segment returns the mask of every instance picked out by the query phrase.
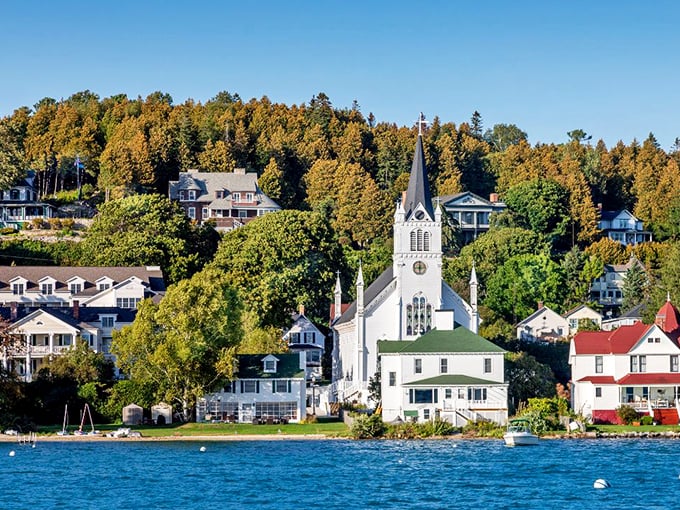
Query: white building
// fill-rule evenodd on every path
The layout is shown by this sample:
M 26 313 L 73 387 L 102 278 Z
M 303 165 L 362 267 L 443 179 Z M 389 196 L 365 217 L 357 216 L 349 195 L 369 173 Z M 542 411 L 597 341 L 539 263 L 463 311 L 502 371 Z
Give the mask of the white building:
M 603 274 L 601 277 L 594 279 L 591 285 L 591 299 L 608 308 L 619 307 L 623 304 L 623 288 L 627 272 L 635 265 L 645 271 L 644 265 L 633 255 L 626 264 L 605 264 Z
M 345 309 L 341 302 L 341 290 L 339 277 L 336 283 L 332 323 L 334 335 L 333 358 L 333 384 L 330 391 L 340 401 L 347 400 L 368 401 L 368 383 L 378 370 L 378 340 L 411 341 L 440 325 L 436 322 L 435 311 L 447 310 L 453 313 L 458 324 L 476 333 L 479 319 L 475 300 L 472 306 L 464 301 L 442 278 L 442 213 L 439 206 L 433 208 L 428 183 L 421 134 L 418 135 L 408 188 L 397 207 L 394 216 L 394 239 L 393 264 L 365 289 L 361 266 L 356 279 L 356 301 Z M 443 326 L 450 329 L 450 323 Z M 476 293 L 476 277 L 474 283 Z
M 668 300 L 657 313 L 654 325 L 648 325 L 638 322 L 631 325 L 622 325 L 613 331 L 579 332 L 573 339 L 570 346 L 569 362 L 572 369 L 572 406 L 574 410 L 592 418 L 595 423 L 618 423 L 616 409 L 622 405 L 630 405 L 642 414 L 652 415 L 658 423 L 678 424 L 680 404 L 680 347 L 677 340 L 680 335 L 680 321 L 677 311 Z
M 578 332 L 580 321 L 590 321 L 598 330 L 602 325 L 602 315 L 586 305 L 580 305 L 561 315 L 539 302 L 538 310 L 515 326 L 518 340 L 532 342 L 553 342 L 566 339 Z
M 165 291 L 165 286 L 162 272 L 159 266 L 121 267 L 64 267 L 42 266 L 0 266 L 0 306 L 15 303 L 22 306 L 45 307 L 73 307 L 77 302 L 80 306 L 95 307 L 114 307 L 135 309 L 140 300 L 147 298 L 161 298 Z
M 319 382 L 322 378 L 322 360 L 325 349 L 325 337 L 321 331 L 304 315 L 304 307 L 301 307 L 300 312 L 294 315 L 294 321 L 290 329 L 284 333 L 283 338 L 291 352 L 296 352 L 305 351 L 306 355 L 306 377 L 308 381 L 314 378 Z
M 221 421 L 245 423 L 279 423 L 298 422 L 306 417 L 306 389 L 305 372 L 306 364 L 304 351 L 298 353 L 245 355 L 238 356 L 238 369 L 235 379 L 219 391 L 207 395 L 197 403 L 197 421 Z
M 460 231 L 463 244 L 468 244 L 475 240 L 478 236 L 488 231 L 490 227 L 490 218 L 492 214 L 504 211 L 507 207 L 504 203 L 499 201 L 498 193 L 490 193 L 489 201 L 471 192 L 467 191 L 453 195 L 442 196 L 441 201 L 442 205 L 457 226 Z
M 415 340 L 393 341 L 380 341 L 378 345 L 381 363 L 381 389 L 383 421 L 390 422 L 398 419 L 403 420 L 425 421 L 438 417 L 457 426 L 480 420 L 489 420 L 501 425 L 506 424 L 508 417 L 508 386 L 504 381 L 504 350 L 461 326 L 453 327 L 453 316 L 449 330 L 433 329 Z
M 598 227 L 608 238 L 618 242 L 625 246 L 634 245 L 645 242 L 650 242 L 652 239 L 652 233 L 644 230 L 643 222 L 626 210 L 621 210 L 617 211 L 601 211 Z
M 133 323 L 137 310 L 113 307 L 81 307 L 77 304 L 71 308 L 39 308 L 19 307 L 14 304 L 10 307 L 0 307 L 0 316 L 10 323 L 8 331 L 15 341 L 2 351 L 3 366 L 6 370 L 15 372 L 26 381 L 31 381 L 41 367 L 50 357 L 59 355 L 73 348 L 80 342 L 85 342 L 93 351 L 102 353 L 113 362 L 115 358 L 110 352 L 113 331 Z

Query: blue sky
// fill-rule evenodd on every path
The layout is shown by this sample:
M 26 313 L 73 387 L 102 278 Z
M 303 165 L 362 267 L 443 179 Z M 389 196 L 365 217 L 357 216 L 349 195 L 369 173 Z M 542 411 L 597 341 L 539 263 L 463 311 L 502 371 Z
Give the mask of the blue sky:
M 349 107 L 356 98 L 364 115 L 372 111 L 378 120 L 410 126 L 422 110 L 430 120 L 436 114 L 444 122 L 463 123 L 478 109 L 487 128 L 497 123 L 514 123 L 528 133 L 531 143 L 565 142 L 567 131 L 579 128 L 610 145 L 644 139 L 652 131 L 666 150 L 680 134 L 680 53 L 680 2 L 600 1 L 471 2 L 430 0 L 426 2 L 378 1 L 228 1 L 200 2 L 125 0 L 106 2 L 24 0 L 4 3 L 0 20 L 0 116 L 11 114 L 16 107 L 31 106 L 45 96 L 60 99 L 87 88 L 102 97 L 123 93 L 133 97 L 159 90 L 169 93 L 177 104 L 189 98 L 204 102 L 223 90 L 238 94 L 245 100 L 267 96 L 274 102 L 300 105 L 322 90 L 336 107 Z

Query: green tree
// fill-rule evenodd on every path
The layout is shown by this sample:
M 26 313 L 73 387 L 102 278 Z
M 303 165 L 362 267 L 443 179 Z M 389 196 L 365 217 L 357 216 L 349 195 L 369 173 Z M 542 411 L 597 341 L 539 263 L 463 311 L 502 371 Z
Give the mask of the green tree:
M 238 346 L 237 352 L 240 354 L 284 353 L 288 351 L 288 347 L 286 343 L 282 338 L 282 329 L 271 326 L 259 327 L 259 319 L 254 312 L 250 310 L 245 310 L 242 315 L 242 321 L 243 337 Z
M 483 137 L 495 152 L 504 152 L 509 146 L 518 144 L 523 141 L 527 141 L 528 137 L 526 132 L 523 131 L 514 124 L 495 124 L 491 130 L 487 129 Z
M 82 244 L 84 264 L 105 266 L 150 265 L 160 265 L 168 282 L 176 282 L 191 275 L 201 268 L 214 252 L 216 239 L 203 229 L 194 229 L 179 205 L 160 195 L 134 195 L 122 199 L 110 201 L 102 205 Z M 196 250 L 200 245 L 201 251 Z
M 263 217 L 225 235 L 210 266 L 224 271 L 228 282 L 241 293 L 246 308 L 255 312 L 260 321 L 260 325 L 281 327 L 289 322 L 290 314 L 303 304 L 310 313 L 310 319 L 327 317 L 329 298 L 335 279 L 335 270 L 341 266 L 341 255 L 340 248 L 326 219 L 318 213 L 284 210 Z
M 522 402 L 526 403 L 530 398 L 539 397 L 552 397 L 555 393 L 555 387 L 556 381 L 553 373 L 549 366 L 539 363 L 536 358 L 525 352 L 507 353 L 506 358 L 505 370 L 508 383 L 508 394 L 509 402 L 515 410 Z
M 197 400 L 225 380 L 233 376 L 236 349 L 242 337 L 241 322 L 242 303 L 222 272 L 211 270 L 205 270 L 168 288 L 167 293 L 158 306 L 148 299 L 140 303 L 135 321 L 114 334 L 112 346 L 112 351 L 117 357 L 118 366 L 136 382 L 151 384 L 155 389 L 155 397 L 183 408 L 185 417 L 189 418 Z
M 553 243 L 564 240 L 570 220 L 569 213 L 569 193 L 554 180 L 540 178 L 518 184 L 509 189 L 505 197 L 505 202 L 512 213 L 517 226 L 530 229 L 535 232 L 544 234 Z
M 563 277 L 558 265 L 546 255 L 521 255 L 512 258 L 505 262 L 488 281 L 485 305 L 508 320 L 514 323 L 523 318 L 528 316 L 535 310 L 537 301 L 541 301 L 552 308 L 559 309 L 564 289 Z
M 0 189 L 7 189 L 12 186 L 23 173 L 22 155 L 18 144 L 14 136 L 13 137 L 5 122 L 0 122 Z
M 629 310 L 635 306 L 643 302 L 647 296 L 648 291 L 649 281 L 645 270 L 637 263 L 633 263 L 624 276 L 622 291 L 623 296 L 623 300 L 622 304 L 623 310 Z
M 103 353 L 92 350 L 83 340 L 77 341 L 75 347 L 58 356 L 54 356 L 41 366 L 40 373 L 40 377 L 72 380 L 81 385 L 92 382 L 110 382 L 113 378 L 113 365 L 110 360 L 106 359 Z

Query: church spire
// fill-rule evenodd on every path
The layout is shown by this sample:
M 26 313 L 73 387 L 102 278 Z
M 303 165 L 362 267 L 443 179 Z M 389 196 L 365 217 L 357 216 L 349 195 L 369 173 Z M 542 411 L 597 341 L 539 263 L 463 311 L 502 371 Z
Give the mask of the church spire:
M 418 122 L 418 129 L 419 131 L 410 176 L 408 187 L 406 194 L 406 198 L 403 204 L 407 219 L 420 202 L 427 211 L 431 219 L 434 219 L 434 210 L 432 204 L 422 143 L 422 127 L 425 123 L 425 118 L 421 112 Z
M 342 294 L 340 278 L 340 273 L 341 272 L 337 271 L 337 275 L 335 288 L 334 293 L 334 313 L 333 320 L 338 319 L 341 315 L 342 309 Z

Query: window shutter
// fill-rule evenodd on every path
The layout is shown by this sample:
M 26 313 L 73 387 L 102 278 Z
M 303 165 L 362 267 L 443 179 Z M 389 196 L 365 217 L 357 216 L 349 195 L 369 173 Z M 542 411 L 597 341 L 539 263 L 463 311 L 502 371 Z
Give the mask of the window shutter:
M 240 382 L 241 389 L 240 387 L 240 392 L 243 393 L 244 393 L 244 382 L 242 379 Z
M 271 382 L 272 386 L 272 393 L 276 393 L 277 391 L 277 387 L 276 389 L 277 382 L 276 380 L 272 380 Z
M 256 381 L 256 393 L 259 393 L 260 391 L 260 381 Z
M 437 403 L 438 401 L 438 389 L 434 389 L 434 396 L 433 403 Z
M 287 382 L 287 392 L 290 393 L 291 393 L 291 382 L 289 379 Z

